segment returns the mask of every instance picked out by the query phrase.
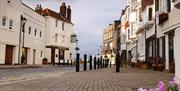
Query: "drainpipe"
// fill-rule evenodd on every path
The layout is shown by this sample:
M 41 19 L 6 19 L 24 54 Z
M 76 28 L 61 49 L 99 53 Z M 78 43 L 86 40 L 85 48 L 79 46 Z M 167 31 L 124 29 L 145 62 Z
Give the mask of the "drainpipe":
M 21 39 L 22 27 L 22 20 L 23 16 L 21 14 L 20 23 L 20 30 L 19 39 L 19 43 L 18 56 L 18 64 L 21 64 L 21 60 L 20 62 L 21 58 L 20 56 L 21 44 Z

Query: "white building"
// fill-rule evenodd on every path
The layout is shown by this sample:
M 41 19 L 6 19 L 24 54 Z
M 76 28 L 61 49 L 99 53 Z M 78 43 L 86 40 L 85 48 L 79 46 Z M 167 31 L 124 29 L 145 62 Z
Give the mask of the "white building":
M 21 8 L 21 4 L 20 0 L 14 0 L 10 2 L 7 1 L 9 0 L 1 0 L 0 3 L 0 64 L 13 64 L 18 63 L 18 57 L 19 43 L 20 27 Z
M 16 64 L 42 64 L 42 59 L 44 58 L 48 58 L 52 63 L 59 60 L 57 59 L 59 58 L 63 60 L 71 60 L 73 45 L 71 42 L 71 36 L 73 33 L 73 28 L 74 24 L 71 21 L 71 11 L 70 6 L 66 9 L 62 8 L 63 12 L 59 13 L 57 13 L 49 9 L 45 9 L 43 10 L 39 4 L 35 11 L 34 10 L 23 3 L 19 0 L 1 0 L 0 3 L 0 51 L 0 64 L 5 64 L 9 65 Z M 66 14 L 66 10 L 67 12 L 67 17 Z M 51 51 L 52 48 L 52 53 Z
M 46 30 L 45 32 L 46 28 L 46 21 L 45 17 L 44 17 L 41 15 L 35 12 L 33 9 L 22 3 L 22 16 L 26 18 L 27 20 L 25 25 L 24 40 L 24 53 L 26 57 L 24 58 L 26 58 L 24 64 L 42 64 L 42 59 L 44 58 L 45 52 L 45 38 Z M 23 37 L 23 31 L 22 33 L 22 39 Z
M 74 32 L 74 25 L 71 21 L 71 11 L 70 6 L 66 7 L 65 3 L 62 3 L 62 6 L 60 6 L 60 12 L 58 13 L 52 10 L 45 8 L 47 9 L 42 10 L 41 4 L 36 7 L 36 12 L 37 12 L 43 15 L 46 19 L 46 48 L 45 57 L 50 61 L 48 62 L 55 63 L 63 63 L 72 62 L 72 55 L 74 48 L 74 46 L 72 42 L 71 41 L 71 34 L 72 36 Z
M 175 68 L 175 76 L 177 80 L 179 83 L 180 85 L 180 60 L 180 51 L 179 53 L 180 47 L 180 40 L 179 42 L 180 36 L 180 1 L 178 0 L 173 0 L 173 2 L 170 0 L 158 0 L 160 1 L 155 1 L 156 9 L 156 13 L 157 13 L 156 17 L 157 25 L 157 37 L 159 40 L 159 46 L 158 50 L 160 55 L 158 56 L 162 56 L 163 52 L 165 53 L 165 62 L 166 68 L 167 70 L 171 70 Z M 163 48 L 165 49 L 162 49 Z

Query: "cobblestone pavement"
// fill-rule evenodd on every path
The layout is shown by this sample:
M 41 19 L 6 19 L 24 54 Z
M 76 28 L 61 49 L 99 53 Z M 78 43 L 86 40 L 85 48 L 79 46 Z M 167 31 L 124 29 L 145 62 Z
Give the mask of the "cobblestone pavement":
M 16 68 L 4 69 L 0 69 L 0 85 L 3 84 L 4 84 L 20 81 L 29 80 L 45 77 L 53 77 L 61 75 L 64 73 L 68 72 L 72 72 L 76 70 L 75 69 L 74 67 L 70 67 L 69 65 L 69 67 L 55 66 L 48 65 L 46 66 L 39 66 L 27 68 L 19 68 L 21 67 Z
M 159 80 L 165 81 L 166 82 L 172 78 L 174 74 L 172 74 L 164 72 L 160 72 L 149 70 L 144 70 L 132 68 L 122 68 L 120 73 L 115 73 L 115 68 L 103 68 L 103 69 L 81 72 L 75 73 L 77 72 L 67 72 L 61 75 L 52 76 L 48 76 L 43 78 L 39 78 L 35 80 L 27 80 L 13 83 L 5 84 L 1 84 L 0 87 L 0 91 L 136 91 L 137 88 L 142 87 L 155 87 Z

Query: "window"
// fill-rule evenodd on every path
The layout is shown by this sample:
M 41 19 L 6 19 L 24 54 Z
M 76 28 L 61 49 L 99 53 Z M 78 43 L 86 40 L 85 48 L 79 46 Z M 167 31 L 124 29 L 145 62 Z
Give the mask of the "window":
M 149 15 L 148 20 L 151 21 L 152 21 L 152 8 L 149 8 L 148 13 L 148 17 Z
M 9 29 L 12 29 L 13 25 L 13 20 L 11 18 L 9 24 Z
M 5 28 L 6 24 L 7 18 L 4 16 L 3 15 L 2 22 L 2 26 L 4 26 Z
M 40 33 L 40 39 L 42 35 L 42 34 L 41 30 Z
M 142 18 L 141 11 L 142 11 L 140 7 L 139 10 L 139 22 L 142 22 Z
M 62 35 L 62 42 L 64 42 L 65 36 L 66 35 Z
M 62 30 L 64 30 L 64 23 L 62 23 Z
M 31 27 L 29 27 L 29 36 L 31 33 Z
M 43 53 L 42 49 L 41 51 L 41 53 L 40 57 L 42 57 Z
M 155 11 L 159 11 L 159 13 L 167 13 L 171 11 L 171 0 L 155 0 Z
M 34 35 L 35 37 L 37 33 L 37 29 L 35 29 Z
M 56 18 L 55 25 L 57 28 L 58 26 L 58 20 Z
M 159 9 L 159 0 L 155 0 L 155 11 L 158 11 Z
M 130 37 L 130 29 L 128 29 L 128 40 Z
M 55 43 L 57 43 L 58 39 L 58 34 L 55 34 Z

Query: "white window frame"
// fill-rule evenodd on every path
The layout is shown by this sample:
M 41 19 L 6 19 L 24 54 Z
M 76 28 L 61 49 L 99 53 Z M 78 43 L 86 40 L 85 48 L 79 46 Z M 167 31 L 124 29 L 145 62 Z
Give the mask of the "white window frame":
M 7 24 L 7 17 L 5 16 L 2 17 L 2 23 L 1 24 L 2 27 L 6 27 L 6 24 Z M 4 20 L 5 19 L 5 21 Z M 4 23 L 5 22 L 5 23 Z
M 12 30 L 13 28 L 14 21 L 15 20 L 11 19 L 9 21 L 9 29 Z

